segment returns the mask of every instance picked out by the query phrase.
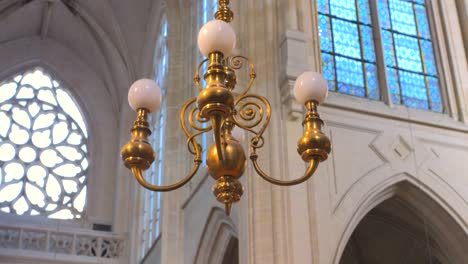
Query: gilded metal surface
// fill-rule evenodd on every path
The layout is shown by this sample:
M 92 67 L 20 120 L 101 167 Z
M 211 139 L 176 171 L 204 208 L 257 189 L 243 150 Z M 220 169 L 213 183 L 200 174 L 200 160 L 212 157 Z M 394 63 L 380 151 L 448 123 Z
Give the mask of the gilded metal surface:
M 257 74 L 256 76 L 255 66 L 251 61 L 251 60 L 244 56 L 233 56 L 225 59 L 225 63 L 227 67 L 233 70 L 239 70 L 243 68 L 245 61 L 249 66 L 250 71 L 249 76 L 250 80 L 244 91 L 238 93 L 239 97 L 244 95 L 248 93 L 250 90 L 252 86 L 255 81 Z
M 203 65 L 204 64 L 210 61 L 208 60 L 210 59 L 205 59 L 197 66 L 196 71 L 196 72 L 193 79 L 196 85 L 196 86 L 200 92 L 204 89 L 201 86 L 200 80 L 201 80 L 200 74 L 200 70 Z
M 201 148 L 194 136 L 193 138 L 184 121 L 187 109 L 196 99 L 192 98 L 183 106 L 180 115 L 180 120 L 184 131 L 189 139 L 188 144 L 191 145 L 195 153 L 194 166 L 190 173 L 182 180 L 174 184 L 163 186 L 154 185 L 147 182 L 143 175 L 143 171 L 147 170 L 154 160 L 154 152 L 148 142 L 148 138 L 151 133 L 148 122 L 148 111 L 145 109 L 139 109 L 137 119 L 132 129 L 132 139 L 122 148 L 122 158 L 126 166 L 129 167 L 139 183 L 145 188 L 154 191 L 165 192 L 180 188 L 191 180 L 198 170 L 202 162 L 201 155 Z
M 323 122 L 320 117 L 317 111 L 317 103 L 312 101 L 311 101 L 306 104 L 307 108 L 307 113 L 303 125 L 305 130 L 303 135 L 298 142 L 298 152 L 301 156 L 304 161 L 308 162 L 313 159 L 318 159 L 322 161 L 326 160 L 331 150 L 331 145 L 330 141 L 326 135 L 322 131 Z
M 222 148 L 223 153 L 222 155 L 223 159 L 221 160 L 217 152 L 217 148 L 215 144 L 212 144 L 208 150 L 207 155 L 207 169 L 209 173 L 214 179 L 218 179 L 223 176 L 229 176 L 237 179 L 241 177 L 244 172 L 245 168 L 246 159 L 244 151 L 242 146 L 237 140 L 230 136 L 229 136 L 227 140 L 224 140 Z
M 229 23 L 234 19 L 234 15 L 232 11 L 229 8 L 229 4 L 230 0 L 219 0 L 219 8 L 217 12 L 215 13 L 215 17 L 217 20 L 221 20 L 226 22 Z
M 228 66 L 224 66 L 225 71 L 227 75 L 226 78 L 225 84 L 227 89 L 231 91 L 234 90 L 237 83 L 237 77 L 235 72 L 232 68 Z
M 225 204 L 225 210 L 227 215 L 231 213 L 232 204 L 239 201 L 243 193 L 244 189 L 242 185 L 239 180 L 233 178 L 228 176 L 224 176 L 219 178 L 213 187 L 213 192 L 215 196 L 218 201 Z
M 309 165 L 307 170 L 303 176 L 297 179 L 286 181 L 275 179 L 267 175 L 260 167 L 257 161 L 258 155 L 253 151 L 250 157 L 253 163 L 254 167 L 254 168 L 259 175 L 265 180 L 273 184 L 281 186 L 289 186 L 296 185 L 302 183 L 306 181 L 311 177 L 312 177 L 317 169 L 319 164 L 319 160 L 313 159 L 309 161 Z
M 236 111 L 236 115 L 233 115 L 233 120 L 237 126 L 252 133 L 256 135 L 256 138 L 260 139 L 268 126 L 271 119 L 271 106 L 268 100 L 264 97 L 259 95 L 253 94 L 247 94 L 237 98 L 235 102 Z M 257 131 L 253 128 L 260 127 Z
M 122 158 L 126 167 L 130 169 L 133 167 L 137 167 L 143 170 L 147 170 L 151 165 L 155 158 L 155 154 L 151 146 L 148 141 L 148 137 L 151 135 L 151 131 L 149 125 L 147 121 L 149 111 L 145 109 L 138 109 L 138 116 L 131 130 L 132 134 L 132 139 L 122 148 L 121 155 Z

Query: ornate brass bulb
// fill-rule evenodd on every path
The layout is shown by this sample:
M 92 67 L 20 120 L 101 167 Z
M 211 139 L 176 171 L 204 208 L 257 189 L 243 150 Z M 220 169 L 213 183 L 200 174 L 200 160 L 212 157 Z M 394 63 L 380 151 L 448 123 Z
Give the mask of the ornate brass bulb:
M 215 144 L 212 144 L 208 150 L 206 160 L 207 158 L 207 169 L 210 175 L 216 180 L 224 176 L 228 176 L 237 179 L 241 177 L 244 172 L 245 168 L 246 158 L 242 145 L 235 139 L 233 137 L 229 136 L 223 143 L 221 150 L 223 152 L 222 156 L 223 158 L 222 160 L 219 158 L 218 151 Z

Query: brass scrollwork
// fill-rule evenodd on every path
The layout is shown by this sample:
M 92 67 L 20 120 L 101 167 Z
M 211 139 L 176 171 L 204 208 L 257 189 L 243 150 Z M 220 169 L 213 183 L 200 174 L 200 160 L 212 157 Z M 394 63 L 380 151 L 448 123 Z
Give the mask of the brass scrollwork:
M 242 96 L 237 99 L 235 103 L 236 109 L 236 115 L 233 115 L 233 120 L 235 124 L 241 128 L 250 132 L 254 134 L 258 141 L 263 141 L 263 134 L 269 124 L 271 117 L 271 107 L 269 101 L 265 97 L 258 95 L 252 94 L 248 94 Z M 259 130 L 255 130 L 256 127 L 259 127 Z
M 210 59 L 204 59 L 198 66 L 197 65 L 196 72 L 193 79 L 196 85 L 196 86 L 200 92 L 203 90 L 203 89 L 200 82 L 201 80 L 200 74 L 200 70 L 203 65 L 204 64 L 210 61 L 208 60 Z
M 234 56 L 226 58 L 225 63 L 227 66 L 234 70 L 239 70 L 243 68 L 245 61 L 249 65 L 250 73 L 249 75 L 250 79 L 248 84 L 244 90 L 240 94 L 239 92 L 239 97 L 241 97 L 247 94 L 255 81 L 257 74 L 256 76 L 255 66 L 251 61 L 251 60 L 244 56 Z

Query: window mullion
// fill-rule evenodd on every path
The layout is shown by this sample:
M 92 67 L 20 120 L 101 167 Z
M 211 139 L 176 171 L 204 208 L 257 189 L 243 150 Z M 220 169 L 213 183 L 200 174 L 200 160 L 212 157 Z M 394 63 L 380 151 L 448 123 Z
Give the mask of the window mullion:
M 385 61 L 385 57 L 382 38 L 382 32 L 379 15 L 378 14 L 378 0 L 370 0 L 369 3 L 370 3 L 371 17 L 374 30 L 372 31 L 374 32 L 376 60 L 378 72 L 378 78 L 379 88 L 382 100 L 389 106 L 393 106 L 393 102 L 391 98 L 391 92 L 388 83 L 387 67 Z
M 336 57 L 334 54 L 332 57 L 331 55 L 333 62 L 333 66 L 334 84 L 334 89 L 335 91 L 339 91 L 338 86 L 338 78 L 337 70 Z M 333 19 L 330 17 L 328 17 L 330 26 L 330 33 L 332 37 L 331 39 L 332 51 L 335 55 L 336 50 L 335 47 L 335 40 L 334 42 L 335 37 L 333 29 Z M 329 2 L 328 7 L 328 14 L 332 15 L 331 14 L 331 5 Z
M 430 86 L 429 82 L 427 69 L 426 64 L 425 55 L 424 51 L 422 47 L 422 39 L 418 37 L 417 39 L 419 48 L 422 66 L 424 75 L 424 79 L 426 87 L 426 91 L 428 104 L 428 109 L 433 109 L 432 101 L 430 91 Z M 412 5 L 415 23 L 417 34 L 419 36 L 421 36 L 420 29 L 420 27 L 418 23 L 418 19 L 416 9 L 416 5 L 413 1 Z
M 447 85 L 447 79 L 446 77 L 448 65 L 444 65 L 442 51 L 443 50 L 441 42 L 444 41 L 443 37 L 441 38 L 442 33 L 441 24 L 441 18 L 442 14 L 439 9 L 441 8 L 440 4 L 432 1 L 426 1 L 426 13 L 428 18 L 428 22 L 430 26 L 430 31 L 435 59 L 436 66 L 438 70 L 439 83 L 439 87 L 442 100 L 443 111 L 452 117 L 456 117 L 461 121 L 465 120 L 464 113 L 459 106 L 456 101 L 455 97 L 456 92 Z M 437 20 L 438 17 L 439 23 Z
M 369 97 L 368 76 L 367 78 L 366 62 L 364 62 L 365 58 L 364 44 L 362 32 L 362 27 L 361 23 L 357 23 L 360 44 L 360 48 L 362 63 L 363 77 L 365 92 L 366 97 Z M 357 21 L 359 22 L 361 21 L 358 0 L 355 0 L 356 11 Z

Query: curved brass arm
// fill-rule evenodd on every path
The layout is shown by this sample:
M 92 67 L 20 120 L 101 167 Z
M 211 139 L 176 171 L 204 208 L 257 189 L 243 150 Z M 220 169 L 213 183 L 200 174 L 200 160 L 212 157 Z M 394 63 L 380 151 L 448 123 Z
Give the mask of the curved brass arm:
M 174 184 L 166 186 L 159 186 L 151 184 L 147 182 L 143 175 L 142 170 L 136 167 L 132 167 L 131 169 L 138 182 L 145 188 L 152 191 L 161 192 L 166 192 L 174 190 L 179 188 L 183 186 L 191 180 L 198 170 L 200 166 L 201 162 L 201 160 L 195 160 L 195 165 L 191 172 L 185 178 L 178 182 Z
M 308 180 L 309 178 L 313 176 L 313 175 L 317 169 L 320 161 L 318 159 L 314 159 L 310 160 L 308 169 L 307 170 L 303 176 L 297 179 L 289 181 L 284 181 L 275 179 L 267 175 L 260 167 L 257 161 L 258 155 L 253 153 L 250 157 L 251 160 L 257 173 L 265 180 L 273 184 L 283 186 L 290 186 L 299 184 L 304 182 Z

